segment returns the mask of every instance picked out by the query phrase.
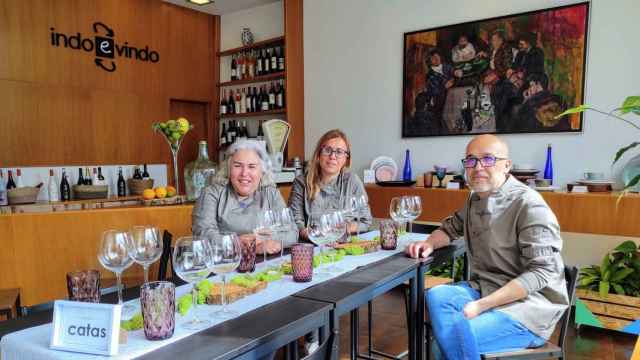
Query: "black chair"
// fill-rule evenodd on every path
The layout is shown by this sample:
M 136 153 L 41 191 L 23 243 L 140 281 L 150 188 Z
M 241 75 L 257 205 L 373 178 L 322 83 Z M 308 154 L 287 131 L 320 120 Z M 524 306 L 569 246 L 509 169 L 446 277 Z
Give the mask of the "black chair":
M 565 276 L 570 305 L 564 313 L 559 323 L 561 327 L 557 345 L 548 341 L 543 347 L 504 352 L 490 353 L 481 355 L 481 359 L 498 359 L 502 360 L 507 359 L 514 360 L 527 359 L 544 359 L 553 358 L 564 359 L 566 355 L 565 350 L 566 335 L 568 328 L 572 308 L 571 305 L 574 301 L 579 269 L 574 266 L 565 266 Z

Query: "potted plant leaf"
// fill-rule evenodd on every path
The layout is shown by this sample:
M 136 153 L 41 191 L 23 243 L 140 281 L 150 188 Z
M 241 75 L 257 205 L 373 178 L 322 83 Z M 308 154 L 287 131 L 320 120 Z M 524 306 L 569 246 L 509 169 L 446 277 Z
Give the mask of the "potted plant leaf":
M 640 248 L 632 241 L 625 241 L 619 245 L 611 252 L 605 255 L 600 265 L 592 265 L 581 270 L 577 293 L 579 299 L 576 302 L 576 325 L 588 325 L 638 334 L 640 333 Z

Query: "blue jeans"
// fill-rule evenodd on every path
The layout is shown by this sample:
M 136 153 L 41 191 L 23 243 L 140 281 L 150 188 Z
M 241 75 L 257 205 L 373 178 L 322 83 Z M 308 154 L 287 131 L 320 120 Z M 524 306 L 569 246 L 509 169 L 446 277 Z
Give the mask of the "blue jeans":
M 482 353 L 514 350 L 518 349 L 539 347 L 545 344 L 545 340 L 536 335 L 519 322 L 507 315 L 497 310 L 489 310 L 470 320 L 464 316 L 463 311 L 465 305 L 480 298 L 480 293 L 472 288 L 465 281 L 451 285 L 440 285 L 429 290 L 425 295 L 434 335 L 438 346 L 434 354 L 438 360 L 438 351 L 448 360 L 479 359 Z

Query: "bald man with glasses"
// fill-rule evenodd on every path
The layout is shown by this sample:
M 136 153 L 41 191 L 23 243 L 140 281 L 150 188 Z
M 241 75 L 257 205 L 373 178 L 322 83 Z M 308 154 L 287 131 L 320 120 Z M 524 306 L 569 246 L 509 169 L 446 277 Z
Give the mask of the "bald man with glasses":
M 479 359 L 482 353 L 494 352 L 542 346 L 550 336 L 568 305 L 568 297 L 564 275 L 564 264 L 560 254 L 562 243 L 557 218 L 539 194 L 509 175 L 511 164 L 508 148 L 504 141 L 493 135 L 476 136 L 466 147 L 466 157 L 462 161 L 471 192 L 463 208 L 444 220 L 441 227 L 434 231 L 426 240 L 412 243 L 405 250 L 412 258 L 426 258 L 435 249 L 448 245 L 454 238 L 465 237 L 471 275 L 469 280 L 449 285 L 441 285 L 428 290 L 425 296 L 437 345 L 436 355 L 448 359 Z

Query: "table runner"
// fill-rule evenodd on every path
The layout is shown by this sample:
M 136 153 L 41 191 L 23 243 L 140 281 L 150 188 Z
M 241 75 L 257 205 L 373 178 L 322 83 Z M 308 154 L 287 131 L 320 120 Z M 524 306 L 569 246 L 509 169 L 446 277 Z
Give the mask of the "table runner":
M 280 280 L 269 283 L 266 289 L 227 305 L 231 309 L 237 311 L 239 316 L 262 306 L 279 300 L 312 286 L 331 279 L 358 268 L 381 260 L 402 251 L 407 242 L 426 239 L 424 234 L 409 233 L 400 237 L 398 248 L 392 251 L 383 250 L 358 256 L 347 256 L 338 263 L 343 271 L 322 279 L 315 278 L 309 283 L 297 283 L 293 281 L 291 276 L 285 276 Z M 4 336 L 0 342 L 0 359 L 5 360 L 19 359 L 24 360 L 63 359 L 77 360 L 104 358 L 102 356 L 54 350 L 49 349 L 52 325 L 51 323 L 15 332 Z M 190 312 L 185 318 L 176 313 L 176 326 L 174 334 L 171 338 L 160 341 L 150 341 L 146 339 L 142 329 L 128 332 L 128 343 L 119 345 L 119 354 L 110 358 L 117 359 L 131 359 L 170 344 L 197 332 L 185 329 L 181 326 L 189 317 Z M 200 317 L 210 320 L 209 328 L 230 319 L 217 319 L 210 316 L 221 307 L 216 305 L 198 305 Z M 176 288 L 176 299 L 191 290 L 192 285 L 188 284 Z M 379 234 L 378 230 L 359 235 L 362 239 L 370 240 Z M 139 310 L 139 298 L 125 302 L 136 305 Z M 210 281 L 221 281 L 219 276 L 211 276 Z M 259 265 L 255 271 L 260 271 L 266 265 Z M 228 280 L 238 273 L 234 272 L 228 275 Z M 275 260 L 267 261 L 267 266 Z

